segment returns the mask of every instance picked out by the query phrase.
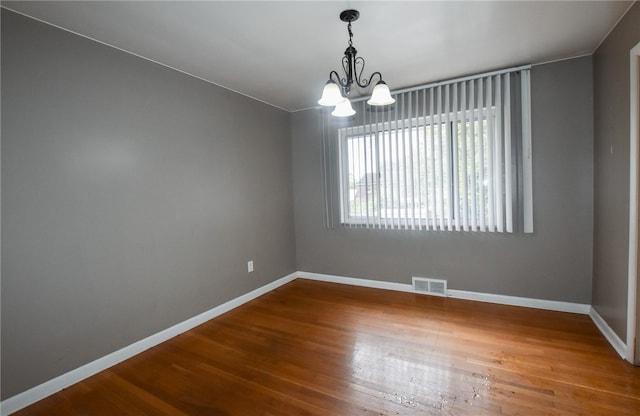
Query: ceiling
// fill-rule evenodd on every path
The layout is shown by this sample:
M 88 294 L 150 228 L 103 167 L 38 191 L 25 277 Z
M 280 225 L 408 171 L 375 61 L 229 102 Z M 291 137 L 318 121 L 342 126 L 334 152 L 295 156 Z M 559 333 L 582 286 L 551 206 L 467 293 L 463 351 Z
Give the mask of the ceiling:
M 591 54 L 634 2 L 630 1 L 425 1 L 421 2 L 373 1 L 232 1 L 72 1 L 15 2 L 3 1 L 2 6 L 160 63 L 286 110 L 293 111 L 315 106 L 330 70 L 340 70 L 340 61 L 348 40 L 346 25 L 337 17 L 343 9 L 354 8 L 360 11 L 360 19 L 353 23 L 354 45 L 366 60 L 365 76 L 379 70 L 392 90 L 465 75 L 525 64 L 534 64 Z

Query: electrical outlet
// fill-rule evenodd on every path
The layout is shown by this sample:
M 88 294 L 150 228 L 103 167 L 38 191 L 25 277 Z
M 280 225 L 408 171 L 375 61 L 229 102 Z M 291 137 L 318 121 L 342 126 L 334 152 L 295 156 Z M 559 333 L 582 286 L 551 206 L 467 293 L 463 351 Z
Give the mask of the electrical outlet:
M 253 272 L 254 271 L 254 267 L 253 260 L 249 260 L 251 261 L 248 261 L 247 265 L 247 269 L 249 273 Z

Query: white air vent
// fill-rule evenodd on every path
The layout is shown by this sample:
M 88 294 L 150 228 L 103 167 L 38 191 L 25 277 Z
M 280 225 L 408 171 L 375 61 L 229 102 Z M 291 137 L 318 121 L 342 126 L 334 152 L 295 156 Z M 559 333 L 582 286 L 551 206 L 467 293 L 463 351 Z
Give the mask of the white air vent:
M 419 277 L 412 277 L 413 289 L 415 292 L 439 296 L 447 296 L 447 281 L 444 279 L 427 278 Z

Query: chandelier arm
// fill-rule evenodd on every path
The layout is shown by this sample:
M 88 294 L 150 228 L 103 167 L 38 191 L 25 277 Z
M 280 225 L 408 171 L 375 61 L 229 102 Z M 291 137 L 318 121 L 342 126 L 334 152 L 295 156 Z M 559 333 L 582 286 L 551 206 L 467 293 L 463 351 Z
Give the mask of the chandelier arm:
M 340 77 L 337 71 L 334 70 L 330 72 L 329 79 L 337 83 L 341 88 L 345 88 L 347 84 L 345 79 Z
M 341 62 L 344 74 L 346 75 L 346 78 L 342 78 L 343 82 L 344 80 L 344 85 L 348 84 L 349 75 L 350 71 L 350 64 L 349 60 L 347 56 L 343 56 Z
M 364 70 L 365 64 L 365 59 L 361 57 L 357 57 L 354 62 L 355 77 L 355 81 L 357 85 L 361 88 L 366 88 L 370 83 L 370 81 L 373 76 L 368 80 L 366 79 L 362 80 L 362 74 Z M 361 65 L 359 72 L 357 68 L 360 63 Z
M 382 81 L 382 76 L 380 72 L 374 72 L 365 83 L 365 85 L 360 87 L 363 87 L 371 85 L 372 82 L 374 77 L 377 75 L 378 76 L 380 81 Z

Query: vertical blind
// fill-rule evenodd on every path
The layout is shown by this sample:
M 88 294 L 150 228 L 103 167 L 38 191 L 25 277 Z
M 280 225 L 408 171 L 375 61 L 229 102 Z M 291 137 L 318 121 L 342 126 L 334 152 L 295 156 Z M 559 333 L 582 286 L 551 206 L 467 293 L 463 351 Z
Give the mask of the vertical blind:
M 377 112 L 363 101 L 353 103 L 358 115 L 349 120 L 331 118 L 326 111 L 321 112 L 323 171 L 322 175 L 325 206 L 325 224 L 333 228 L 337 218 L 343 226 L 391 229 L 452 231 L 509 232 L 519 229 L 525 232 L 533 232 L 532 208 L 530 106 L 530 72 L 528 67 L 502 71 L 434 84 L 393 93 L 396 104 Z

